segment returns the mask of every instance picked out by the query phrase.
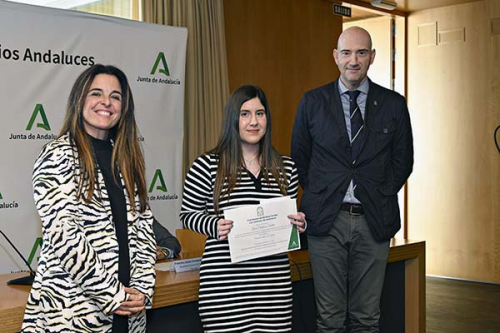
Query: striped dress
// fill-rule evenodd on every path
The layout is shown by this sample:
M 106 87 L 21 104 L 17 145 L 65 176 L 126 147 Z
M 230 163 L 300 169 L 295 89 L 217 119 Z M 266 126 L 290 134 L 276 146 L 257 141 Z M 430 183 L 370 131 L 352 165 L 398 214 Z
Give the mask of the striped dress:
M 187 174 L 180 217 L 185 228 L 208 236 L 205 247 L 200 270 L 199 310 L 204 332 L 291 332 L 292 314 L 292 291 L 289 261 L 286 253 L 239 263 L 231 264 L 228 241 L 217 241 L 217 222 L 222 216 L 224 209 L 256 204 L 261 200 L 282 196 L 278 186 L 271 174 L 269 174 L 270 185 L 261 174 L 257 179 L 245 169 L 241 169 L 241 177 L 232 192 L 229 201 L 226 196 L 219 198 L 220 216 L 215 215 L 213 203 L 213 194 L 217 168 L 217 155 L 206 154 L 197 158 Z M 294 162 L 288 157 L 283 156 L 283 160 L 288 184 L 288 196 L 297 197 L 298 182 L 297 173 Z

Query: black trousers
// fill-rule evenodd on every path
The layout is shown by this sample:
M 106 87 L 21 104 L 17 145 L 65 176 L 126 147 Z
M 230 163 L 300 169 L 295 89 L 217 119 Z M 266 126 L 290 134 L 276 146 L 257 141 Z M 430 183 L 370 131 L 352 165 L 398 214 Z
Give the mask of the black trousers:
M 112 333 L 128 333 L 128 316 L 123 316 L 114 314 L 113 317 Z

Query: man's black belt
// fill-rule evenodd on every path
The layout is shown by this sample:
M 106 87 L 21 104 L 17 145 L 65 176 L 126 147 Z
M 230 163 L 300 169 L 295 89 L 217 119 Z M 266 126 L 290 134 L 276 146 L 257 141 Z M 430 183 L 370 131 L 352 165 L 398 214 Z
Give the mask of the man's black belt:
M 364 214 L 364 210 L 362 206 L 363 205 L 358 204 L 342 203 L 340 209 L 341 210 L 349 212 L 352 215 L 362 215 Z

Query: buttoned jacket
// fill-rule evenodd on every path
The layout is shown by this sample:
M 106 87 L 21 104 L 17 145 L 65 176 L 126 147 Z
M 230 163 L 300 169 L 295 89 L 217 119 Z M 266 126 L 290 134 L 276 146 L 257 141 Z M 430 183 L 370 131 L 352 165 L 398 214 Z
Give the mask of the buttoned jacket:
M 398 193 L 411 173 L 413 165 L 413 142 L 411 124 L 405 98 L 395 92 L 382 87 L 370 81 L 365 110 L 364 124 L 365 128 L 359 155 L 354 163 L 351 157 L 351 147 L 347 129 L 337 80 L 333 82 L 305 93 L 301 100 L 297 111 L 292 134 L 292 156 L 298 167 L 299 179 L 303 192 L 300 208 L 306 215 L 308 223 L 308 233 L 312 235 L 324 235 L 329 231 L 339 211 L 351 179 L 357 184 L 354 193 L 362 204 L 371 232 L 378 241 L 390 239 L 400 228 L 401 222 L 398 201 Z

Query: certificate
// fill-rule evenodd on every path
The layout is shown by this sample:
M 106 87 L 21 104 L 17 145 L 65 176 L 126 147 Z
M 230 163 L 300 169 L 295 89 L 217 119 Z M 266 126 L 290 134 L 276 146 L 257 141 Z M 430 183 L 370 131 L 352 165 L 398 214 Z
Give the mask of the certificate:
M 228 236 L 230 250 L 231 262 L 234 263 L 285 252 L 300 249 L 300 240 L 297 226 L 291 224 L 290 220 L 287 216 L 290 214 L 296 214 L 297 210 L 295 200 L 289 197 L 275 198 L 277 199 L 264 200 L 258 205 L 254 205 L 246 206 L 225 211 L 225 219 L 234 221 Z

